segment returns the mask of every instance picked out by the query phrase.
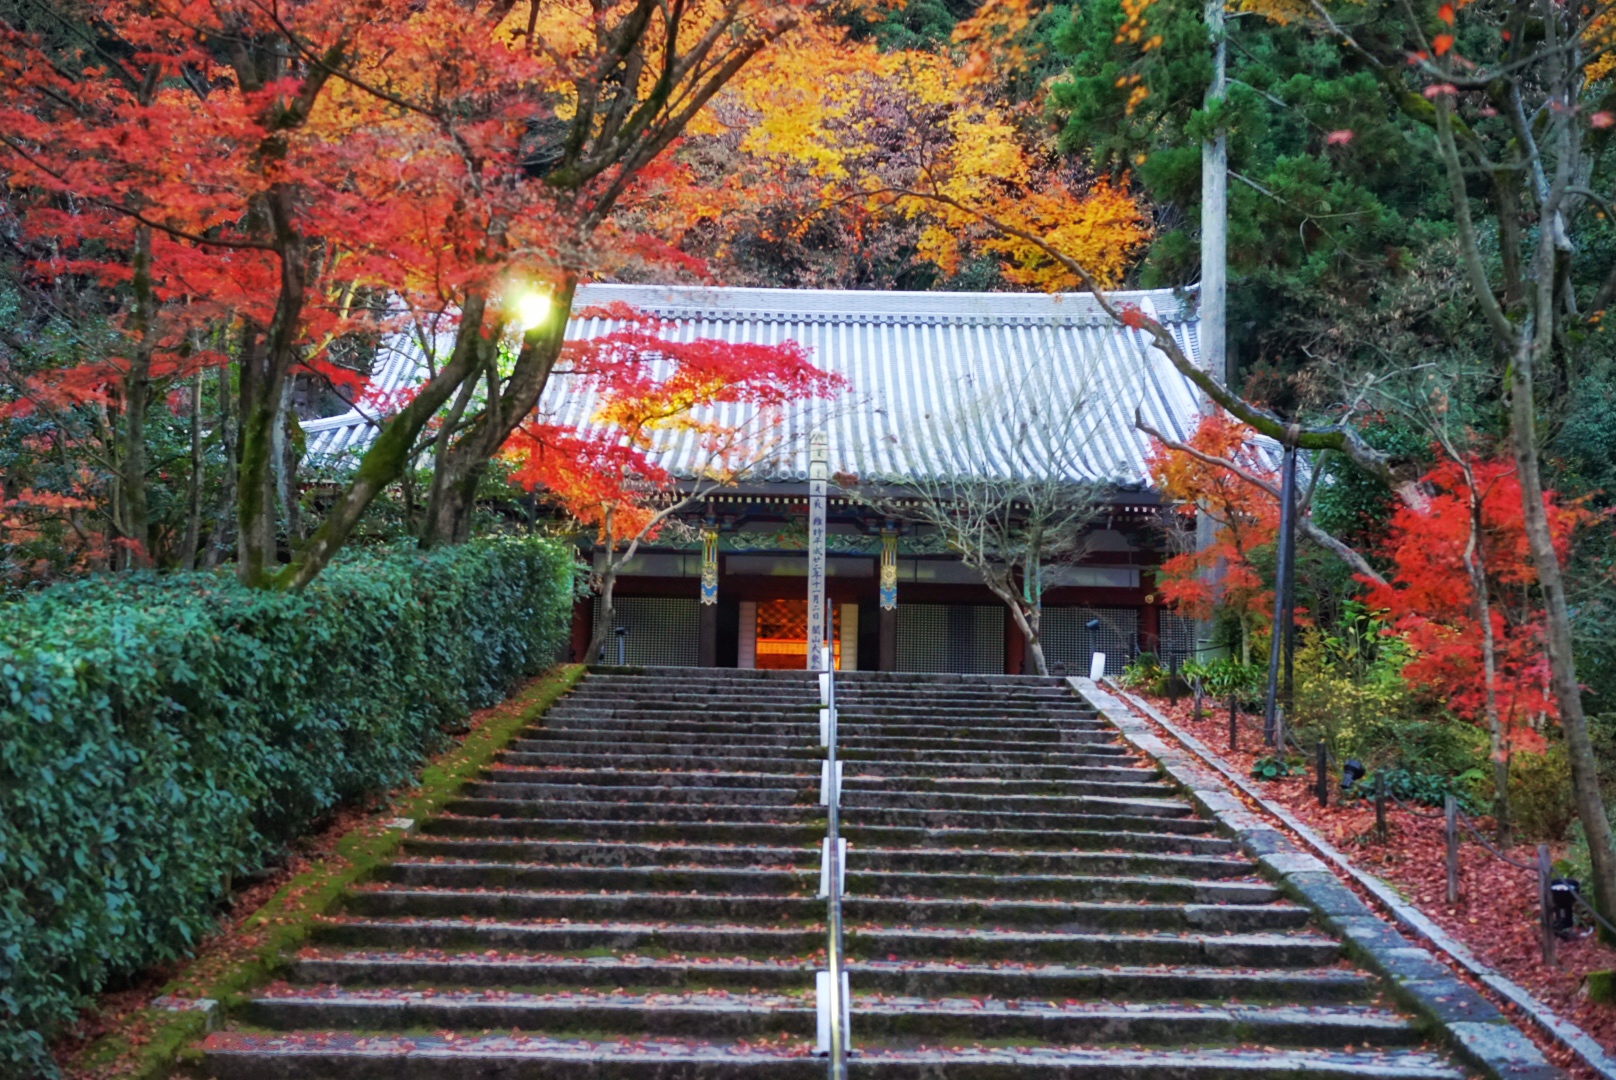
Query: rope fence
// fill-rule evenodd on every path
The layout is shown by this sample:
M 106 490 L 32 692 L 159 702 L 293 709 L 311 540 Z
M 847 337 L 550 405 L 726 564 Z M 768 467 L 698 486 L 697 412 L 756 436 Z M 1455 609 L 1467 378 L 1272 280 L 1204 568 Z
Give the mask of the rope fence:
M 1388 801 L 1416 819 L 1443 822 L 1447 900 L 1450 905 L 1460 902 L 1459 848 L 1461 829 L 1493 858 L 1536 877 L 1542 954 L 1545 963 L 1555 964 L 1557 939 L 1574 931 L 1576 910 L 1579 906 L 1602 929 L 1616 938 L 1616 925 L 1600 914 L 1581 893 L 1577 880 L 1555 876 L 1546 843 L 1538 845 L 1536 860 L 1528 864 L 1505 853 L 1483 834 L 1472 817 L 1459 808 L 1454 794 L 1446 794 L 1442 811 L 1417 808 L 1387 789 L 1384 770 L 1375 770 L 1373 799 L 1377 834 L 1383 843 L 1387 837 L 1386 806 Z M 1230 752 L 1239 750 L 1241 721 L 1256 731 L 1262 741 L 1283 755 L 1289 746 L 1305 757 L 1310 753 L 1286 725 L 1283 709 L 1279 710 L 1271 730 L 1261 715 L 1242 713 L 1234 693 L 1223 699 L 1208 698 L 1197 679 L 1191 682 L 1197 720 L 1205 716 L 1204 703 L 1213 700 L 1215 708 L 1227 708 Z M 1344 790 L 1357 782 L 1346 777 L 1355 766 L 1359 780 L 1364 776 L 1363 766 L 1354 760 L 1342 766 L 1323 740 L 1314 744 L 1317 798 L 1321 807 L 1328 805 L 1331 766 L 1342 775 Z M 1178 693 L 1169 695 L 1175 705 Z

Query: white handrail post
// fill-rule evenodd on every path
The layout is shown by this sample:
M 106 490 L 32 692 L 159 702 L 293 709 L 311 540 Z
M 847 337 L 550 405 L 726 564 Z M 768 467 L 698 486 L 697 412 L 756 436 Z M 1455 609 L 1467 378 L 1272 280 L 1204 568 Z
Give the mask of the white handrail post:
M 827 897 L 827 970 L 816 973 L 816 1000 L 818 1016 L 818 1051 L 827 1055 L 829 1080 L 846 1080 L 849 1033 L 850 995 L 842 954 L 843 942 L 841 901 L 846 881 L 846 841 L 840 837 L 840 798 L 844 768 L 837 757 L 837 717 L 833 645 L 828 641 L 832 625 L 828 602 L 822 612 L 822 637 L 815 652 L 815 640 L 810 637 L 810 668 L 818 660 L 820 699 L 820 741 L 826 752 L 821 774 L 821 801 L 827 808 L 827 828 L 821 854 L 821 895 Z

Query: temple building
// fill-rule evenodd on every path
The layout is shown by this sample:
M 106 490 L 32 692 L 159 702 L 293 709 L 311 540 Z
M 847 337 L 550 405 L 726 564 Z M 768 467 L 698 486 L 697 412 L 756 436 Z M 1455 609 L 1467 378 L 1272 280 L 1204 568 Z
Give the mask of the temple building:
M 1029 660 L 1009 609 L 925 520 L 903 512 L 906 492 L 936 495 L 938 478 L 994 470 L 1000 449 L 1027 439 L 1022 412 L 1061 417 L 1070 440 L 1038 450 L 1049 470 L 1099 493 L 1079 552 L 1050 566 L 1028 568 L 1042 583 L 1042 640 L 1047 661 L 1086 672 L 1092 652 L 1104 652 L 1113 674 L 1140 649 L 1183 656 L 1193 647 L 1193 623 L 1159 604 L 1152 577 L 1175 523 L 1164 519 L 1147 474 L 1148 441 L 1134 418 L 1178 439 L 1189 436 L 1200 414 L 1198 391 L 1138 331 L 1114 324 L 1086 294 L 922 293 L 609 285 L 581 286 L 575 300 L 569 338 L 607 334 L 619 325 L 600 311 L 617 302 L 663 319 L 664 333 L 741 342 L 797 341 L 817 366 L 843 376 L 847 390 L 834 400 L 805 402 L 782 421 L 778 451 L 767 464 L 691 503 L 670 538 L 643 547 L 620 569 L 605 659 L 633 664 L 803 668 L 806 658 L 808 459 L 811 434 L 821 432 L 834 478 L 828 510 L 827 568 L 837 666 L 844 669 L 1021 674 Z M 1192 299 L 1161 289 L 1114 294 L 1116 302 L 1137 305 L 1168 328 L 1191 359 L 1200 357 Z M 310 457 L 331 460 L 367 444 L 374 429 L 359 412 L 304 423 Z M 403 339 L 379 358 L 372 384 L 383 394 L 420 379 L 420 347 Z M 563 423 L 588 423 L 591 398 L 558 373 L 546 391 L 539 412 Z M 572 649 L 581 655 L 601 614 L 591 599 L 577 607 Z M 690 446 L 675 446 L 660 463 L 693 485 L 696 455 Z

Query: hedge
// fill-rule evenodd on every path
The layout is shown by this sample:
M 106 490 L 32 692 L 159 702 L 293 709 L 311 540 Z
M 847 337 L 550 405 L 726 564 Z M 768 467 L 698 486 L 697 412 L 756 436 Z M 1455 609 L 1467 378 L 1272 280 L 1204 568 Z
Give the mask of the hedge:
M 514 684 L 552 664 L 566 636 L 573 589 L 571 551 L 545 539 L 498 539 L 435 551 L 367 554 L 342 559 L 300 594 L 260 592 L 211 574 L 103 576 L 60 584 L 0 608 L 0 1075 L 50 1073 L 46 1043 L 107 981 L 183 955 L 213 927 L 232 877 L 257 870 L 333 806 L 399 785 L 471 710 L 500 701 Z

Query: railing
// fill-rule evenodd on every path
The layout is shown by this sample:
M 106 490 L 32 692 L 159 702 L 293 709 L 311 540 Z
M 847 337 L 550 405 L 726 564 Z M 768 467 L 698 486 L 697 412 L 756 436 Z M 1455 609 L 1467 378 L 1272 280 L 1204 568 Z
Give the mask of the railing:
M 816 997 L 818 1017 L 818 1053 L 828 1056 L 830 1080 L 846 1080 L 849 1049 L 849 990 L 843 955 L 842 898 L 845 886 L 846 843 L 839 835 L 839 806 L 842 783 L 842 766 L 837 757 L 837 713 L 832 649 L 826 645 L 822 651 L 822 666 L 818 677 L 820 693 L 820 742 L 826 753 L 821 772 L 821 803 L 827 807 L 827 831 L 822 847 L 820 895 L 828 900 L 827 970 L 816 973 Z

